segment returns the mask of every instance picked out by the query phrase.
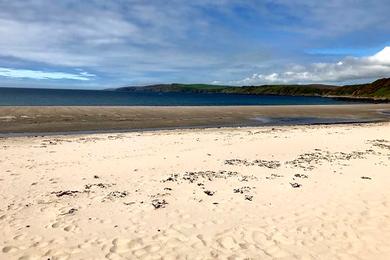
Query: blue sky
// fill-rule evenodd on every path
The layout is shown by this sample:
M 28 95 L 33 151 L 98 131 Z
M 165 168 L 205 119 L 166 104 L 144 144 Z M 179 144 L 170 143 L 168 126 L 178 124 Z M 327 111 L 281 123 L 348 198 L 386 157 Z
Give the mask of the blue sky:
M 244 85 L 292 83 L 321 83 L 342 84 L 371 81 L 377 78 L 390 76 L 390 0 L 341 0 L 315 1 L 311 0 L 233 0 L 165 0 L 143 1 L 133 0 L 92 0 L 88 1 L 70 0 L 0 0 L 0 86 L 23 87 L 100 88 L 175 82 Z

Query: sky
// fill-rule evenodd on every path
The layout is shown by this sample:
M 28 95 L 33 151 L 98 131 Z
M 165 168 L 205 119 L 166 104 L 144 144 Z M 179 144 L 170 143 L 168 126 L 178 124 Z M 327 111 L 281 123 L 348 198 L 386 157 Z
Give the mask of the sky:
M 338 85 L 367 82 L 384 77 L 390 77 L 390 0 L 330 0 L 324 1 L 302 0 L 155 0 L 87 0 L 0 0 L 0 87 L 38 87 L 99 89 L 173 82 L 248 85 L 299 83 L 321 83 Z

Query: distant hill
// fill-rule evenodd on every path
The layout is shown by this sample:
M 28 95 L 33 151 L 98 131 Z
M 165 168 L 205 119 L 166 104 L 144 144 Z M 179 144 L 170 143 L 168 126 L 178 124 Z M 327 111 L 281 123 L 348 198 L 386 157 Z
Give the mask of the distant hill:
M 370 83 L 365 84 L 338 86 L 317 84 L 299 85 L 271 85 L 249 86 L 233 86 L 221 85 L 199 84 L 179 84 L 181 83 L 151 85 L 139 87 L 124 87 L 116 89 L 117 91 L 148 92 L 174 92 L 197 93 L 215 93 L 238 94 L 269 95 L 298 96 L 321 96 L 347 98 L 358 98 L 390 101 L 390 78 L 383 78 Z
M 348 85 L 335 88 L 330 92 L 326 95 L 342 96 L 361 97 L 367 98 L 386 99 L 390 99 L 390 78 L 383 78 L 367 84 L 353 85 Z
M 232 86 L 222 85 L 200 84 L 187 84 L 174 83 L 170 84 L 161 84 L 151 85 L 136 87 L 124 87 L 115 89 L 118 91 L 128 91 L 137 92 L 141 91 L 142 92 L 146 91 L 151 92 L 177 92 L 200 93 L 208 93 L 221 92 L 225 89 L 230 88 L 237 88 Z

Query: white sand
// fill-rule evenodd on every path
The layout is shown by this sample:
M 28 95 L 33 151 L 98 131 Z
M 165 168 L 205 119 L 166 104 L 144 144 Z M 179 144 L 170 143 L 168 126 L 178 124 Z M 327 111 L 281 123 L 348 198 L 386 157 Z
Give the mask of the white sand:
M 166 131 L 118 134 L 101 134 L 82 136 L 20 137 L 0 139 L 0 259 L 133 259 L 138 257 L 145 259 L 240 259 L 244 258 L 263 259 L 390 259 L 390 123 L 365 125 L 313 126 L 263 128 L 238 128 Z M 230 158 L 243 160 L 226 163 Z M 293 188 L 291 184 L 298 183 L 301 187 Z M 363 175 L 372 179 L 362 179 Z M 202 173 L 198 171 L 215 171 Z

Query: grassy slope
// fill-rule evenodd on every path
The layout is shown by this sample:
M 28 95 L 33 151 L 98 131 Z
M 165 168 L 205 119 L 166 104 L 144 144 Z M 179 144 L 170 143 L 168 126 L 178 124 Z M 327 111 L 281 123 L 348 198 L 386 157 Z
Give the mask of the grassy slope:
M 380 79 L 372 83 L 367 84 L 355 85 L 344 86 L 336 88 L 332 93 L 329 94 L 333 95 L 342 96 L 362 97 L 381 98 L 385 98 L 390 99 L 390 78 L 385 78 L 387 79 Z
M 163 84 L 140 87 L 128 87 L 117 89 L 121 91 L 141 91 L 164 92 L 176 92 L 199 93 L 223 93 L 269 95 L 285 95 L 296 96 L 300 95 L 307 96 L 333 96 L 357 98 L 366 98 L 385 99 L 390 100 L 390 78 L 386 78 L 384 79 L 380 79 L 372 83 L 356 85 L 334 86 L 316 84 L 306 85 L 273 85 L 251 86 L 236 87 L 221 85 L 199 84 Z

